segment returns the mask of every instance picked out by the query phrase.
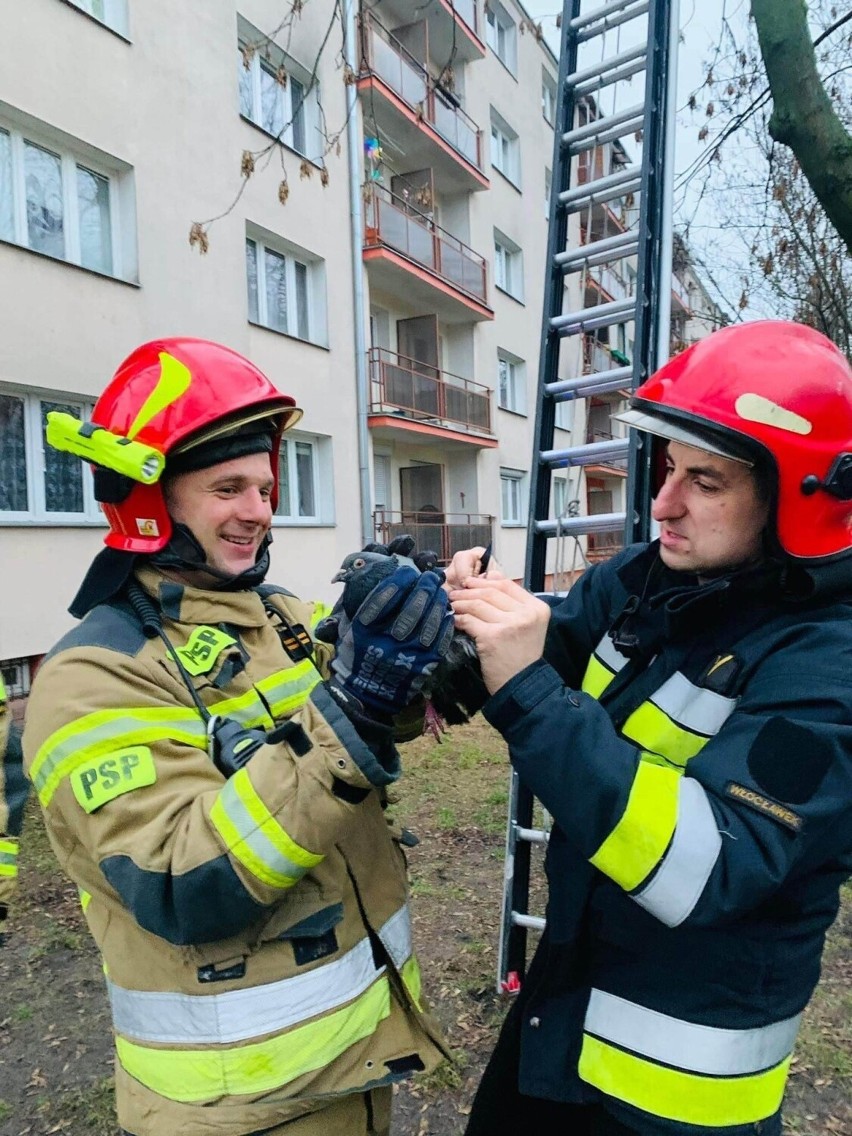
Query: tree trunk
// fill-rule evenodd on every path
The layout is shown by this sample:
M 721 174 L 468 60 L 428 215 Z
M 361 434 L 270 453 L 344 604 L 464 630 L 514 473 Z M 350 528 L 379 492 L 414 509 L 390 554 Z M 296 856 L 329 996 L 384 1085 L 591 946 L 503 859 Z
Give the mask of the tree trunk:
M 836 114 L 818 73 L 814 48 L 807 24 L 807 8 L 804 0 L 751 0 L 751 12 L 756 24 L 759 42 L 774 104 L 769 127 L 771 137 L 793 151 L 814 193 L 852 255 L 852 139 Z

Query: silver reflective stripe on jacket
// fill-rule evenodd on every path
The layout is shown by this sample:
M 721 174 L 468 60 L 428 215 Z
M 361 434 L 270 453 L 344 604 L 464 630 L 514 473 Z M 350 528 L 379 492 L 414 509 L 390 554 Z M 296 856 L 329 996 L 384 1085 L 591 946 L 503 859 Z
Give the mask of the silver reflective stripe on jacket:
M 681 923 L 691 914 L 701 895 L 721 851 L 722 840 L 715 817 L 705 791 L 698 781 L 685 775 L 681 780 L 678 792 L 678 815 L 674 836 L 661 864 L 648 885 L 632 896 L 637 903 L 666 925 L 673 927 Z
M 412 954 L 412 941 L 409 905 L 405 905 L 386 921 L 378 933 L 380 938 L 395 966 L 399 970 Z
M 338 1008 L 361 994 L 384 972 L 385 968 L 376 969 L 369 940 L 364 939 L 342 957 L 306 973 L 264 985 L 212 995 L 199 995 L 127 990 L 107 980 L 115 1029 L 118 1034 L 137 1041 L 190 1046 L 232 1043 L 283 1031 L 302 1022 Z
M 738 701 L 694 684 L 680 672 L 676 672 L 656 691 L 650 696 L 650 701 L 674 721 L 693 732 L 710 737 L 715 736 L 733 712 Z
M 694 1073 L 712 1076 L 733 1076 L 753 1074 L 776 1066 L 792 1052 L 802 1014 L 762 1027 L 742 1030 L 719 1028 L 689 1023 L 593 988 L 584 1025 L 586 1032 L 654 1061 Z
M 617 651 L 610 636 L 606 633 L 594 649 L 594 653 L 600 661 L 604 663 L 608 669 L 616 673 L 630 662 L 626 656 Z

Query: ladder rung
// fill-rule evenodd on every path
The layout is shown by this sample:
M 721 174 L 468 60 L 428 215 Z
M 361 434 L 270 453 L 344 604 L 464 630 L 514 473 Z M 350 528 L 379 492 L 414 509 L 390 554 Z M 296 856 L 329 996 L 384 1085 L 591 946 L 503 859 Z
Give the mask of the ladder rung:
M 513 925 L 541 931 L 545 929 L 545 919 L 540 917 L 533 916 L 512 911 L 511 916 L 511 921 Z
M 638 235 L 630 230 L 626 232 L 556 254 L 553 261 L 567 273 L 575 272 L 584 268 L 621 260 L 634 255 L 638 252 Z
M 594 120 L 582 126 L 563 134 L 562 143 L 572 155 L 613 140 L 640 129 L 644 126 L 644 107 L 640 104 L 621 113 Z
M 560 192 L 557 197 L 561 205 L 569 209 L 583 208 L 587 205 L 606 201 L 638 190 L 641 185 L 641 167 L 631 166 L 617 172 L 584 184 L 573 189 Z
M 553 520 L 539 521 L 534 525 L 537 533 L 550 536 L 563 535 L 576 536 L 604 532 L 616 532 L 623 531 L 626 520 L 626 514 L 622 513 L 598 514 L 564 518 L 560 521 Z
M 597 372 L 580 378 L 549 383 L 544 385 L 544 390 L 558 401 L 566 401 L 569 396 L 580 397 L 587 397 L 598 394 L 606 393 L 623 388 L 632 378 L 632 367 L 626 366 L 601 372 Z M 565 398 L 557 397 L 564 394 Z
M 576 88 L 589 81 L 601 79 L 624 65 L 640 61 L 644 67 L 647 54 L 646 45 L 641 44 L 603 60 L 598 61 L 593 65 L 573 72 L 566 77 L 565 82 L 566 86 Z M 606 83 L 610 83 L 607 78 Z
M 623 317 L 630 313 L 635 313 L 636 303 L 635 298 L 631 298 L 611 301 L 578 311 L 552 317 L 550 321 L 551 328 L 563 335 L 576 334 L 581 331 L 592 330 L 624 321 Z
M 601 19 L 605 19 L 616 13 L 623 12 L 638 4 L 645 3 L 647 0 L 610 0 L 599 8 L 590 12 L 579 15 L 568 22 L 570 29 L 574 31 L 578 31 L 585 28 Z
M 539 456 L 541 463 L 552 467 L 577 466 L 610 462 L 628 458 L 629 438 L 607 440 L 561 449 L 542 451 Z
M 574 90 L 575 97 L 590 94 L 640 73 L 646 69 L 647 60 L 643 57 L 600 76 L 575 85 Z
M 515 831 L 517 839 L 526 841 L 536 844 L 546 844 L 549 840 L 549 834 L 545 830 L 524 828 L 518 826 Z
M 611 29 L 624 24 L 647 13 L 650 7 L 650 0 L 638 0 L 632 5 L 625 5 L 617 0 L 615 4 L 606 5 L 610 10 L 610 14 L 603 9 L 599 9 L 597 13 L 591 13 L 586 17 L 578 17 L 586 22 L 584 28 L 577 29 L 576 42 L 586 41 Z M 571 27 L 575 27 L 575 21 L 571 21 Z M 598 25 L 593 23 L 599 19 Z

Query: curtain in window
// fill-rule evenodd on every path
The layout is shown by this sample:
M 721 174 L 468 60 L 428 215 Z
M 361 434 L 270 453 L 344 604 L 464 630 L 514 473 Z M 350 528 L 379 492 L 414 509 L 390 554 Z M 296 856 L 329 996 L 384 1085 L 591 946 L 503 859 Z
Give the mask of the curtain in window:
M 26 454 L 23 398 L 0 394 L 0 512 L 28 511 L 28 501 L 26 475 Z
M 305 108 L 305 91 L 303 85 L 297 80 L 290 76 L 288 81 L 290 96 L 292 121 L 291 125 L 292 147 L 301 153 L 306 153 Z
M 238 74 L 240 105 L 240 113 L 246 117 L 253 119 L 257 117 L 254 113 L 253 102 L 253 82 L 251 65 L 246 68 L 242 51 L 238 49 Z
M 267 308 L 267 318 L 266 322 L 269 327 L 282 332 L 288 332 L 286 266 L 286 259 L 266 248 L 264 252 L 265 272 L 265 288 Z
M 316 515 L 314 488 L 313 459 L 313 446 L 309 443 L 295 442 L 296 466 L 298 482 L 299 515 L 303 517 L 312 517 Z
M 261 64 L 260 74 L 261 84 L 261 126 L 268 132 L 276 136 L 280 134 L 284 125 L 282 101 L 282 88 L 276 79 L 275 74 L 270 72 L 265 65 Z
M 81 258 L 81 265 L 111 275 L 113 267 L 110 216 L 110 188 L 108 179 L 81 166 L 77 166 L 77 181 Z
M 246 261 L 249 319 L 254 322 L 259 322 L 258 291 L 257 258 L 257 248 L 254 240 L 246 239 Z
M 66 513 L 84 513 L 83 492 L 83 466 L 79 459 L 74 455 L 56 450 L 44 441 L 44 475 L 45 507 L 47 512 Z M 81 409 L 77 406 L 48 402 L 41 402 L 42 432 L 46 428 L 48 411 L 62 411 L 78 417 Z
M 277 515 L 288 517 L 292 515 L 291 504 L 290 473 L 289 458 L 291 441 L 284 437 L 281 442 L 279 454 L 279 502 L 276 511 Z
M 65 258 L 65 248 L 61 164 L 58 156 L 31 143 L 25 142 L 25 175 L 28 242 L 30 248 L 61 258 Z

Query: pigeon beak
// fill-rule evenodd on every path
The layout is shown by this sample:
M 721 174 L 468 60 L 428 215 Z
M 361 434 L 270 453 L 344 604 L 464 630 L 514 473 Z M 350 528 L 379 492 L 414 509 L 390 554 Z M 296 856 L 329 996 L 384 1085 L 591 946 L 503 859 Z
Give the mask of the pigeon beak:
M 345 569 L 341 569 L 331 580 L 332 583 L 341 582 L 345 582 L 347 573 Z

